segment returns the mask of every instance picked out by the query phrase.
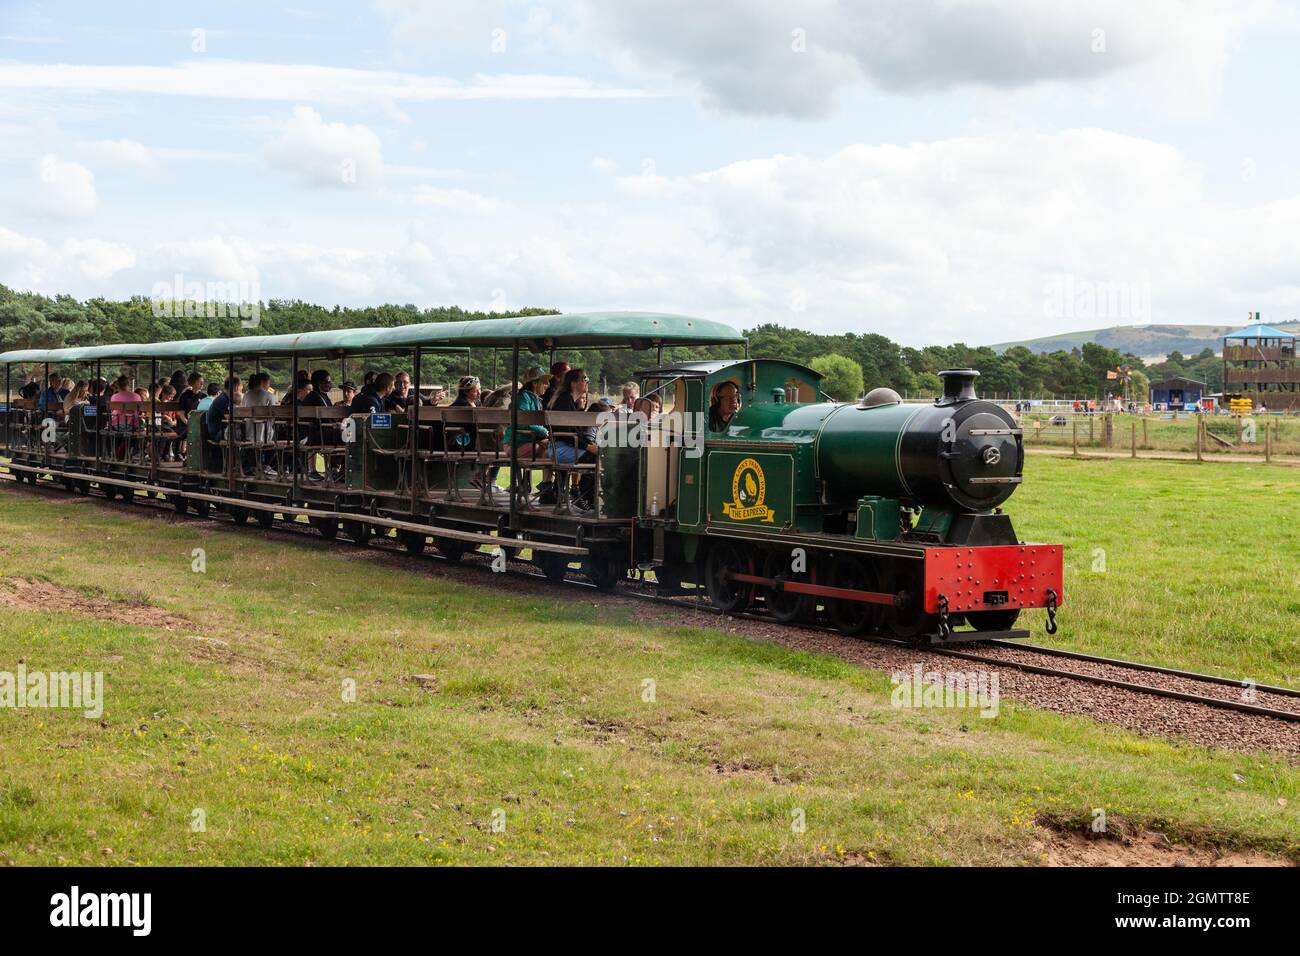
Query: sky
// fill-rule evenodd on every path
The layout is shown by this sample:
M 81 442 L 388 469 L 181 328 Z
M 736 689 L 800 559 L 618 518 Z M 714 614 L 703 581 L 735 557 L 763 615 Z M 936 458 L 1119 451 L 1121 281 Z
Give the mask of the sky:
M 122 298 L 197 284 L 260 299 L 301 299 L 329 306 L 393 303 L 480 309 L 651 310 L 706 316 L 749 328 L 768 321 L 818 332 L 881 333 L 908 345 L 998 342 L 1129 323 L 1244 324 L 1251 311 L 1274 323 L 1300 317 L 1300 131 L 1293 99 L 1300 82 L 1297 6 L 1272 0 L 584 0 L 384 0 L 331 3 L 0 2 L 0 283 L 20 290 Z

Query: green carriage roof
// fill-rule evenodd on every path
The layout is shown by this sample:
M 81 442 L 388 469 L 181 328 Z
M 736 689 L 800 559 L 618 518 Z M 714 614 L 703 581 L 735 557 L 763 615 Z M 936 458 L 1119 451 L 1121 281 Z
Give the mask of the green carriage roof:
M 324 355 L 329 353 L 399 351 L 420 346 L 444 352 L 463 352 L 469 347 L 510 347 L 517 341 L 534 352 L 557 347 L 598 347 L 627 342 L 637 349 L 665 345 L 741 344 L 746 339 L 732 327 L 710 320 L 668 314 L 631 312 L 593 313 L 414 324 L 389 328 L 363 328 L 264 336 L 240 336 L 229 338 L 11 351 L 0 354 L 0 363 L 59 363 L 157 358 L 183 360 L 237 356 L 288 355 Z
M 510 347 L 517 341 L 534 351 L 561 348 L 599 347 L 622 343 L 641 349 L 664 345 L 744 344 L 745 337 L 732 327 L 712 320 L 672 314 L 644 312 L 596 312 L 589 313 L 544 315 L 447 323 L 429 323 L 401 326 L 389 329 L 375 339 L 375 344 L 408 346 L 445 344 L 484 347 Z

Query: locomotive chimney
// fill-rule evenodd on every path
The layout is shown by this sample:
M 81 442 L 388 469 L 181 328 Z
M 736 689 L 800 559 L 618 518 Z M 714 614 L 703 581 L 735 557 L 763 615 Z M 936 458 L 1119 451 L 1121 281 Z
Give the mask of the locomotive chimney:
M 938 375 L 943 381 L 943 396 L 935 404 L 942 406 L 953 405 L 978 399 L 974 387 L 974 381 L 980 374 L 977 370 L 968 368 L 939 371 Z

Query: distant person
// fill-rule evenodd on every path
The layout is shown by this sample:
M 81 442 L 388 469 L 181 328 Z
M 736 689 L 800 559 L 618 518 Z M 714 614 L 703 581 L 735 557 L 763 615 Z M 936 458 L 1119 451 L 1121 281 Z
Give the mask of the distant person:
M 346 380 L 339 386 L 342 393 L 341 404 L 351 406 L 357 395 L 359 390 L 356 384 L 350 380 Z
M 630 410 L 634 407 L 637 400 L 640 396 L 640 386 L 634 381 L 630 381 L 622 384 L 622 399 L 621 406 Z
M 18 393 L 21 398 L 26 401 L 33 401 L 41 394 L 41 388 L 36 375 L 29 373 L 25 377 L 24 383 Z

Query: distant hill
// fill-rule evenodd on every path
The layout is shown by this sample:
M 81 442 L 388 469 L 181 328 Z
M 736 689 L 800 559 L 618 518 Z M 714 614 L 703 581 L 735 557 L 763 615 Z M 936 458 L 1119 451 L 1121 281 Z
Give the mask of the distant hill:
M 1024 346 L 1037 353 L 1047 353 L 1058 350 L 1069 351 L 1090 341 L 1123 352 L 1129 352 L 1149 362 L 1163 361 L 1171 351 L 1178 351 L 1188 356 L 1194 355 L 1208 347 L 1218 354 L 1221 350 L 1223 336 L 1245 326 L 1245 322 L 1221 326 L 1164 324 L 1160 325 L 1118 326 L 1102 329 L 1074 332 L 1026 340 L 996 344 L 991 347 L 999 351 L 1015 346 Z M 1269 324 L 1283 331 L 1300 333 L 1300 323 L 1286 323 L 1270 322 Z

